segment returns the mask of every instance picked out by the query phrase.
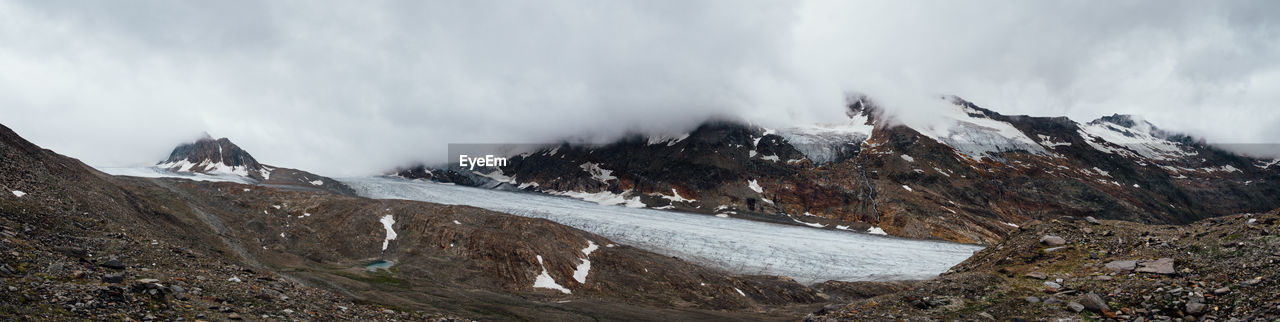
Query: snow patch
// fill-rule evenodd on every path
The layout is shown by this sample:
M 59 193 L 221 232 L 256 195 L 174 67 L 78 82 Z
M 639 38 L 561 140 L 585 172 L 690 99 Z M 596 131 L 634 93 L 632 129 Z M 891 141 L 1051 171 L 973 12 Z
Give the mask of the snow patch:
M 661 198 L 666 199 L 672 202 L 692 202 L 697 200 L 691 199 L 687 199 L 681 196 L 675 188 L 672 188 L 672 195 L 668 196 L 660 193 L 655 193 L 651 194 Z
M 879 227 L 873 226 L 866 230 L 866 233 L 876 235 L 888 235 L 884 230 Z
M 914 162 L 914 158 L 908 155 L 904 154 L 900 155 L 901 158 L 909 162 Z
M 667 143 L 667 146 L 675 146 L 676 143 L 679 143 L 689 137 L 689 133 L 686 133 L 679 136 L 681 137 L 663 137 L 663 135 L 655 135 L 655 137 L 649 137 L 649 146 L 654 146 L 657 144 Z M 554 153 L 551 154 L 554 155 Z
M 535 288 L 545 288 L 557 290 L 565 294 L 571 294 L 571 291 L 557 283 L 549 274 L 543 263 L 543 259 L 540 255 L 536 255 L 537 260 L 542 269 L 541 273 L 536 277 L 533 286 Z
M 819 228 L 823 228 L 827 226 L 827 225 L 822 224 L 818 223 L 813 223 L 801 221 L 797 219 L 793 218 L 791 218 L 792 220 L 796 222 L 810 227 Z
M 581 165 L 580 166 L 583 170 L 591 174 L 592 178 L 602 183 L 606 183 L 610 180 L 614 180 L 618 179 L 610 174 L 614 171 L 600 168 L 598 164 L 592 162 L 588 162 Z
M 395 222 L 393 216 L 388 214 L 380 219 L 380 223 L 381 222 L 386 232 L 386 237 L 384 238 L 384 242 L 382 246 L 382 250 L 385 251 L 388 247 L 390 241 L 396 239 L 397 235 L 392 226 Z
M 907 185 L 902 185 L 902 187 L 906 190 L 910 192 L 913 192 L 913 189 Z
M 565 196 L 586 201 L 594 202 L 601 205 L 622 205 L 633 208 L 641 208 L 645 207 L 638 197 L 628 198 L 624 196 L 632 190 L 627 190 L 620 194 L 616 194 L 609 191 L 604 191 L 593 193 L 570 191 L 548 191 L 547 193 L 555 195 Z
M 757 180 L 753 179 L 753 180 L 748 181 L 748 187 L 753 191 L 757 193 L 763 193 L 762 187 L 758 184 Z
M 776 162 L 780 161 L 780 158 L 776 155 L 768 155 L 766 156 L 762 156 L 761 159 L 771 161 Z
M 316 186 L 320 186 L 324 184 L 325 183 L 321 180 L 312 180 L 314 181 L 309 181 L 310 184 Z
M 20 198 L 26 195 L 26 193 L 22 191 L 17 190 L 13 190 L 12 193 L 14 196 Z
M 477 171 L 473 171 L 473 173 L 483 177 L 489 178 L 501 183 L 516 184 L 516 180 L 514 178 L 504 175 L 501 169 L 496 169 L 488 173 L 482 173 Z
M 585 283 L 587 277 L 591 266 L 589 259 L 590 254 L 599 248 L 597 244 L 587 239 L 588 246 L 581 250 L 585 257 L 580 259 L 582 262 L 577 266 L 573 274 L 573 278 L 580 283 Z
M 1230 165 L 1225 165 L 1220 167 L 1214 167 L 1203 168 L 1201 169 L 1207 172 L 1242 172 L 1241 170 Z
M 1101 169 L 1097 167 L 1093 167 L 1093 170 L 1097 173 L 1103 176 L 1111 177 L 1108 171 L 1101 170 Z
M 1278 163 L 1280 163 L 1280 159 L 1275 159 L 1268 162 L 1262 160 L 1258 161 L 1258 164 L 1254 165 L 1262 169 L 1266 169 Z
M 1050 136 L 1045 135 L 1041 134 L 1036 134 L 1040 139 L 1040 144 L 1046 147 L 1051 148 L 1055 148 L 1059 146 L 1070 146 L 1073 145 L 1069 142 L 1054 142 Z

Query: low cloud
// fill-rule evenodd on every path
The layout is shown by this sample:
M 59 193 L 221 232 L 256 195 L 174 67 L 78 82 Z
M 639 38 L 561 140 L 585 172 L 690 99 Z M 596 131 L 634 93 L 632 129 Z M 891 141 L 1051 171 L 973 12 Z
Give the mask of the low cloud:
M 1278 140 L 1280 83 L 1280 30 L 1276 16 L 1280 3 L 1260 1 L 1206 2 L 1121 2 L 1102 10 L 1094 4 L 1070 2 L 620 1 L 458 2 L 212 2 L 137 1 L 127 5 L 73 1 L 23 1 L 0 3 L 0 120 L 37 143 L 96 165 L 148 164 L 162 159 L 173 145 L 207 133 L 231 138 L 264 162 L 334 175 L 363 175 L 419 160 L 443 161 L 448 143 L 548 142 L 566 138 L 606 140 L 633 132 L 657 133 L 687 130 L 708 117 L 740 118 L 774 126 L 842 118 L 845 92 L 865 92 L 903 117 L 930 117 L 934 97 L 950 93 L 1006 114 L 1066 115 L 1082 122 L 1113 113 L 1140 114 L 1163 128 L 1201 135 L 1211 142 L 1266 143 Z

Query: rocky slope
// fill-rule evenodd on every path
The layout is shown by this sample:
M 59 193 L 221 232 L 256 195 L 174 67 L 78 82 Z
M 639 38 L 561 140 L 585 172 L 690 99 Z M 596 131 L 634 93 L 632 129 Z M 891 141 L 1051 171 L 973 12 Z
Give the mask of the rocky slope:
M 0 150 L 6 158 L 0 164 L 0 226 L 6 251 L 0 254 L 0 316 L 26 320 L 71 319 L 356 319 L 360 320 L 477 318 L 486 319 L 753 319 L 790 319 L 828 303 L 826 294 L 784 278 L 765 276 L 735 276 L 622 245 L 599 236 L 550 222 L 472 208 L 407 201 L 363 199 L 324 191 L 285 189 L 227 182 L 200 182 L 168 178 L 113 177 L 25 141 L 7 128 L 0 127 Z
M 1006 116 L 951 96 L 938 124 L 914 124 L 894 119 L 864 97 L 851 100 L 845 120 L 805 128 L 769 129 L 727 121 L 708 122 L 686 134 L 663 137 L 636 136 L 605 145 L 560 144 L 511 157 L 506 167 L 470 170 L 454 166 L 405 168 L 393 174 L 402 177 L 502 189 L 520 189 L 626 206 L 671 209 L 841 229 L 876 232 L 911 238 L 932 238 L 969 243 L 991 244 L 1029 220 L 1067 215 L 1129 220 L 1147 223 L 1185 223 L 1204 218 L 1280 207 L 1280 167 L 1273 162 L 1228 153 L 1183 135 L 1169 133 L 1131 116 L 1116 115 L 1081 124 L 1061 117 Z
M 226 138 L 214 139 L 207 136 L 194 142 L 180 145 L 174 148 L 167 159 L 156 164 L 155 168 L 166 171 L 183 174 L 201 174 L 246 183 L 292 189 L 328 191 L 346 195 L 354 195 L 352 190 L 340 182 L 329 178 L 304 171 L 261 164 L 247 152 Z
M 850 303 L 830 306 L 806 316 L 806 320 L 1040 320 L 1110 320 L 1137 321 L 1256 320 L 1269 321 L 1280 318 L 1280 222 L 1280 209 L 1262 214 L 1243 214 L 1206 219 L 1187 225 L 1147 225 L 1130 222 L 1071 217 L 1061 217 L 1027 225 L 1003 241 L 976 254 L 936 280 L 887 283 L 828 283 L 829 293 Z

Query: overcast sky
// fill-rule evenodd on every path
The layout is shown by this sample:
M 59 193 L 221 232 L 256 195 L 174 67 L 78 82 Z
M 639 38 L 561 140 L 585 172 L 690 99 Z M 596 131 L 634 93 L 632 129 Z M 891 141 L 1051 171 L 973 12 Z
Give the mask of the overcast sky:
M 339 176 L 376 173 L 416 160 L 443 160 L 447 143 L 546 142 L 566 137 L 607 138 L 629 131 L 656 132 L 685 130 L 707 117 L 728 115 L 775 126 L 841 118 L 844 92 L 868 93 L 893 109 L 928 113 L 919 99 L 951 93 L 1005 114 L 1064 115 L 1083 122 L 1114 113 L 1138 114 L 1165 128 L 1196 134 L 1216 143 L 1280 142 L 1280 14 L 1280 1 L 685 1 L 55 1 L 0 1 L 0 121 L 35 143 L 98 166 L 147 165 L 163 159 L 174 145 L 197 138 L 203 132 L 230 138 L 263 162 Z

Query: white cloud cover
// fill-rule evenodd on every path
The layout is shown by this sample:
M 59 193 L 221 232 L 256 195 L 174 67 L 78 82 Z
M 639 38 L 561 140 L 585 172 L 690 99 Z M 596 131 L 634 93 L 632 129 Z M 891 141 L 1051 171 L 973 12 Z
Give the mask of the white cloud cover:
M 0 121 L 41 145 L 97 165 L 147 164 L 164 158 L 172 146 L 205 132 L 230 138 L 264 162 L 340 176 L 374 173 L 415 160 L 443 160 L 447 143 L 544 142 L 566 137 L 605 139 L 630 131 L 655 132 L 687 128 L 708 117 L 730 115 L 777 126 L 840 117 L 844 91 L 867 92 L 904 117 L 929 117 L 934 94 L 954 94 L 1006 114 L 1065 115 L 1082 122 L 1113 113 L 1139 114 L 1165 128 L 1193 133 L 1221 143 L 1277 143 L 1280 131 L 1280 21 L 1280 3 L 1263 1 L 1116 1 L 1103 6 L 1089 2 L 955 1 L 581 1 L 300 1 L 132 2 L 34 1 L 0 2 Z

